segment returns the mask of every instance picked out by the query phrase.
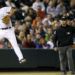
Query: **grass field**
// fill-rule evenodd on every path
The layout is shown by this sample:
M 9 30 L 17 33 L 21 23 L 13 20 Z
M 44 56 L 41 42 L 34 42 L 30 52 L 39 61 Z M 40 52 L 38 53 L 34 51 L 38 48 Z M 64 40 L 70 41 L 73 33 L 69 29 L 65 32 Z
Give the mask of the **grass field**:
M 0 72 L 0 75 L 61 75 L 61 73 L 59 72 Z M 69 73 L 66 75 L 71 75 Z

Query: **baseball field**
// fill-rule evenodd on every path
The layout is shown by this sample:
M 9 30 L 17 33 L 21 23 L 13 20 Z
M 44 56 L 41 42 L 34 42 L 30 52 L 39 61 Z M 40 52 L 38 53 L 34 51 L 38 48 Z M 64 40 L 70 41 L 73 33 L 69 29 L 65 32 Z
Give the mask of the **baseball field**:
M 0 75 L 61 75 L 61 73 L 59 72 L 0 72 Z M 71 75 L 69 73 L 66 75 Z

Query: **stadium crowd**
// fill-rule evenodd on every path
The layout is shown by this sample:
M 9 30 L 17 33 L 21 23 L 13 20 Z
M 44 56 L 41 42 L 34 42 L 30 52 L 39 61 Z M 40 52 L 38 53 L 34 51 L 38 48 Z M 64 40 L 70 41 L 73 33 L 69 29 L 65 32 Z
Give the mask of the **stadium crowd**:
M 5 7 L 5 5 L 8 6 L 16 8 L 17 11 L 16 12 L 13 17 L 10 18 L 12 18 L 12 22 L 15 30 L 17 41 L 21 49 L 22 48 L 41 48 L 45 49 L 49 48 L 53 48 L 53 44 L 52 41 L 53 43 L 52 37 L 53 39 L 53 32 L 57 27 L 58 29 L 60 25 L 61 27 L 62 19 L 60 18 L 65 17 L 66 17 L 66 21 L 68 25 L 70 25 L 75 26 L 75 0 L 70 1 L 72 0 L 0 0 L 3 4 Z M 11 44 L 9 43 L 7 39 L 4 39 L 0 41 L 0 48 L 12 48 Z

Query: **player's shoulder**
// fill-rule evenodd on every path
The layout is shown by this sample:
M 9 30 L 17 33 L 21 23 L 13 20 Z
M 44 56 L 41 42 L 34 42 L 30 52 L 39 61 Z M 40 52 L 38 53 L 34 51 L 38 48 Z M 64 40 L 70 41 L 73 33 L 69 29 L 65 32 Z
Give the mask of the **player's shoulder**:
M 8 13 L 6 12 L 10 12 L 11 8 L 12 7 L 8 7 L 6 6 L 1 8 L 0 9 L 0 16 L 5 16 L 3 15 Z
M 6 5 L 5 7 L 0 8 L 0 10 L 5 9 L 6 9 Z
M 0 11 L 7 11 L 5 10 L 12 8 L 10 7 L 5 6 L 5 7 L 0 8 Z
M 0 8 L 0 14 L 3 14 L 5 10 L 5 7 L 1 7 L 3 8 Z
M 4 7 L 3 8 L 3 9 L 7 9 L 7 10 L 11 8 L 11 7 L 6 6 Z
M 2 8 L 1 11 L 5 13 L 9 12 L 11 9 L 11 7 L 6 6 Z

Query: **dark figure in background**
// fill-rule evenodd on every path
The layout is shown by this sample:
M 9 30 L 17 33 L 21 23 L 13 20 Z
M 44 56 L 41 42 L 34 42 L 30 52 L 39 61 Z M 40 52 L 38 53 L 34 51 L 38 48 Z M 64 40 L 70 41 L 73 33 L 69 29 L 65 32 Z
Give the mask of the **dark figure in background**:
M 35 48 L 35 44 L 33 40 L 32 39 L 31 35 L 29 33 L 26 38 L 25 40 L 24 38 L 24 41 L 22 43 L 23 48 Z
M 60 62 L 60 67 L 62 75 L 67 75 L 67 72 L 66 67 L 68 62 L 68 66 L 70 73 L 71 71 L 71 75 L 75 75 L 74 68 L 73 60 L 72 55 L 72 51 L 73 47 L 72 49 L 73 43 L 73 37 L 75 33 L 75 28 L 70 25 L 67 25 L 67 20 L 68 19 L 70 18 L 68 18 L 66 19 L 64 16 L 61 21 L 62 23 L 60 27 L 54 31 L 54 37 L 53 41 L 54 39 L 55 48 L 53 49 L 58 50 Z

